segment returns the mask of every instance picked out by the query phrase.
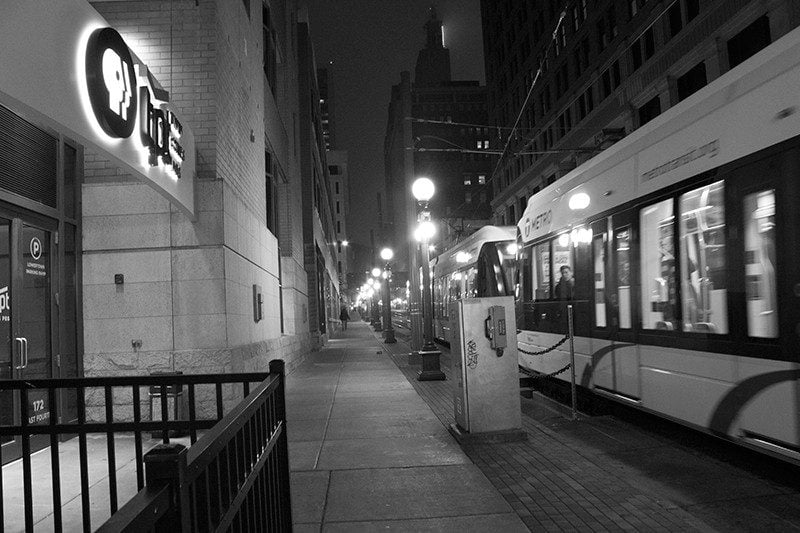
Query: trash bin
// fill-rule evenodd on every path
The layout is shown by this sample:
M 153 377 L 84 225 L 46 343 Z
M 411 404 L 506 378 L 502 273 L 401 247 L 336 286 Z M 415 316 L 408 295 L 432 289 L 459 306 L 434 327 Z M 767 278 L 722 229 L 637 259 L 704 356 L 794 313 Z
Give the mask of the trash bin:
M 158 422 L 162 420 L 162 401 L 166 400 L 167 406 L 168 420 L 185 420 L 184 398 L 183 389 L 181 385 L 172 384 L 167 386 L 165 392 L 165 398 L 162 399 L 162 386 L 151 386 L 149 390 L 150 418 L 152 422 Z M 169 430 L 169 437 L 178 437 L 185 436 L 186 432 L 178 430 Z M 154 372 L 150 374 L 154 376 L 175 375 L 181 375 L 183 372 Z M 159 439 L 163 438 L 162 431 L 153 431 L 150 436 L 155 439 Z

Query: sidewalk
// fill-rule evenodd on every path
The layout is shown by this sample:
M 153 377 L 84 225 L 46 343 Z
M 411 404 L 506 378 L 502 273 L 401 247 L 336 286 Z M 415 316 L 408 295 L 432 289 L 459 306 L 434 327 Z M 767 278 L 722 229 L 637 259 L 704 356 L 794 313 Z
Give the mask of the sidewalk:
M 347 332 L 316 353 L 287 378 L 293 513 L 297 531 L 370 531 L 383 528 L 395 531 L 727 531 L 800 531 L 800 469 L 738 447 L 721 445 L 689 429 L 667 424 L 633 424 L 614 416 L 583 416 L 571 421 L 569 409 L 541 396 L 521 400 L 527 442 L 481 444 L 461 449 L 445 430 L 453 421 L 452 380 L 423 382 L 415 380 L 419 367 L 408 365 L 408 347 L 399 336 L 397 344 L 385 345 L 366 323 L 352 322 Z M 446 350 L 441 359 L 442 370 L 450 377 L 450 356 Z
M 354 320 L 346 331 L 320 351 L 310 354 L 305 362 L 287 377 L 287 422 L 291 472 L 293 517 L 296 531 L 373 531 L 380 528 L 398 531 L 528 531 L 522 521 L 490 481 L 460 448 L 430 408 L 414 389 L 366 323 Z

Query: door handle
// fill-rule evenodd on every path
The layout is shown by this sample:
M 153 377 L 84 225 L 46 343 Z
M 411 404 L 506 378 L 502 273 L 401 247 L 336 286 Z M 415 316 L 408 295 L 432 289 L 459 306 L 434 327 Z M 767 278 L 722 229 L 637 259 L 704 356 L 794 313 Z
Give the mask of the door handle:
M 16 337 L 15 341 L 18 347 L 19 359 L 20 365 L 14 367 L 17 371 L 23 369 L 27 366 L 25 351 L 25 347 L 26 339 L 22 337 Z
M 22 340 L 23 340 L 24 348 L 25 360 L 23 368 L 27 368 L 29 361 L 29 347 L 27 338 L 23 337 Z

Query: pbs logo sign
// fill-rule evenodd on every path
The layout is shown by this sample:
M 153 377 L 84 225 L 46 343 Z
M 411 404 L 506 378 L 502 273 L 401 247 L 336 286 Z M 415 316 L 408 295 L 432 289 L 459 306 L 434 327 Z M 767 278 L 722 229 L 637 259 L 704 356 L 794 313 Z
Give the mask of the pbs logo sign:
M 93 112 L 101 128 L 110 136 L 118 138 L 127 138 L 132 134 L 136 123 L 137 97 L 137 87 L 133 62 L 130 51 L 120 34 L 112 28 L 97 29 L 92 33 L 87 44 L 86 57 L 86 71 L 87 87 Z

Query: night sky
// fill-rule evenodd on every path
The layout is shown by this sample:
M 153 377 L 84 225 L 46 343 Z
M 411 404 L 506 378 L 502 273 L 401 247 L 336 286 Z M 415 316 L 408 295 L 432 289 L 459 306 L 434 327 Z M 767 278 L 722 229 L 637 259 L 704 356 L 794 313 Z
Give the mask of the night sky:
M 480 22 L 480 0 L 346 0 L 309 0 L 310 24 L 318 67 L 327 66 L 334 87 L 336 148 L 349 151 L 350 185 L 350 212 L 347 217 L 348 237 L 354 243 L 369 245 L 369 231 L 376 219 L 375 199 L 384 179 L 383 144 L 392 85 L 399 83 L 401 70 L 409 70 L 413 76 L 417 53 L 425 44 L 424 24 L 428 19 L 428 9 L 434 5 L 443 24 L 445 45 L 450 51 L 453 80 L 477 80 L 485 84 L 482 40 Z

